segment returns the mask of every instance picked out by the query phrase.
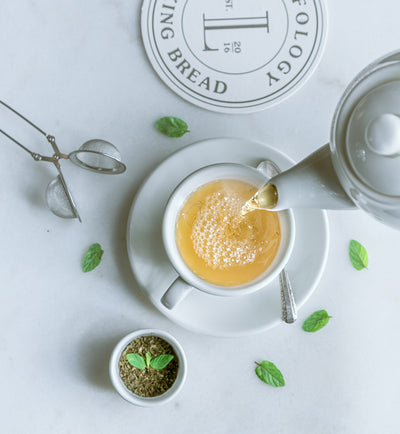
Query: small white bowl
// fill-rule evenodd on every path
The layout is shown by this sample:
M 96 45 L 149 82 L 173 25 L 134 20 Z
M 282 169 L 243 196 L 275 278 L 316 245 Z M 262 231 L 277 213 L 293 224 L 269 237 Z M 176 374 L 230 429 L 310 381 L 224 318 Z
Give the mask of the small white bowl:
M 135 405 L 143 407 L 152 407 L 167 403 L 177 395 L 181 389 L 185 381 L 187 372 L 187 364 L 185 355 L 183 349 L 177 340 L 171 335 L 164 331 L 156 329 L 140 329 L 129 334 L 120 340 L 115 347 L 110 358 L 109 371 L 111 382 L 116 390 L 122 398 Z M 174 383 L 167 391 L 160 395 L 155 397 L 143 397 L 134 393 L 127 388 L 120 377 L 119 362 L 121 355 L 125 348 L 134 340 L 143 336 L 157 336 L 164 340 L 172 346 L 178 358 L 179 364 L 178 373 Z

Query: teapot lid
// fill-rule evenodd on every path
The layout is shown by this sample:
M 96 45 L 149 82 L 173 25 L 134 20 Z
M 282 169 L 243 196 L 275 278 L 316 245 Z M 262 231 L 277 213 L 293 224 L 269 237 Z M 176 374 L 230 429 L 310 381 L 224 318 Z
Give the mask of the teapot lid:
M 400 196 L 400 80 L 393 80 L 377 86 L 364 95 L 355 106 L 349 118 L 346 130 L 346 150 L 350 165 L 362 182 L 372 189 L 381 194 L 392 196 Z

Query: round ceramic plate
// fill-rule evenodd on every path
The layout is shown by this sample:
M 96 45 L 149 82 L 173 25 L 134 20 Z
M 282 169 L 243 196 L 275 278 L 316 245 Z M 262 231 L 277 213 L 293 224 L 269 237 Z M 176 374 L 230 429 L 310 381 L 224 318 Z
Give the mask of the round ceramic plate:
M 143 0 L 141 22 L 143 43 L 150 62 L 162 80 L 179 95 L 194 104 L 210 110 L 229 113 L 243 113 L 261 110 L 276 104 L 289 96 L 303 85 L 318 65 L 325 44 L 327 27 L 325 0 L 250 0 Z
M 238 297 L 218 297 L 194 290 L 177 306 L 172 310 L 166 309 L 160 302 L 161 297 L 177 276 L 167 257 L 162 243 L 161 226 L 164 209 L 170 195 L 178 183 L 188 175 L 199 168 L 210 164 L 226 162 L 240 163 L 256 167 L 263 159 L 274 160 L 283 171 L 292 166 L 293 162 L 283 154 L 276 150 L 263 144 L 235 138 L 217 138 L 199 142 L 182 149 L 163 161 L 144 182 L 132 205 L 127 226 L 127 246 L 130 263 L 136 278 L 142 289 L 156 307 L 174 322 L 190 330 L 208 335 L 232 337 L 263 331 L 281 322 L 281 306 L 279 280 L 275 279 L 271 284 L 255 293 Z M 319 281 L 326 262 L 329 242 L 327 217 L 324 210 L 294 210 L 296 229 L 296 237 L 294 249 L 287 267 L 292 283 L 297 304 L 300 308 L 313 292 Z

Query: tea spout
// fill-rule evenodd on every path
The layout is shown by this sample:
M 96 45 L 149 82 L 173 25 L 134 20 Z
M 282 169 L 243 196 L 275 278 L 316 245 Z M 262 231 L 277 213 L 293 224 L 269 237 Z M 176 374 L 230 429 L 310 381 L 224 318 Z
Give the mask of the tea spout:
M 257 206 L 252 207 L 266 209 L 277 211 L 292 208 L 344 209 L 350 209 L 355 208 L 355 205 L 344 191 L 340 183 L 333 167 L 329 145 L 325 145 L 288 170 L 277 175 L 271 178 L 268 183 L 259 190 L 252 199 L 262 195 L 263 191 L 276 192 L 269 195 L 274 204 L 269 200 L 266 207 L 260 199 Z
M 275 184 L 268 183 L 263 186 L 246 202 L 241 211 L 241 215 L 243 216 L 254 210 L 259 209 L 263 209 L 270 210 L 274 209 L 277 204 L 278 200 L 278 194 Z

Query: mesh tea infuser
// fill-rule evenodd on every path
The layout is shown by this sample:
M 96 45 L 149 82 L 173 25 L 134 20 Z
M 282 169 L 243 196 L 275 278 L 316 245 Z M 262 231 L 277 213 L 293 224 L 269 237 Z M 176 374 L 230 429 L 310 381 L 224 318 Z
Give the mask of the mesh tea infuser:
M 62 153 L 59 149 L 56 143 L 55 137 L 46 133 L 36 125 L 0 99 L 1 104 L 18 116 L 46 137 L 54 152 L 53 156 L 44 156 L 29 149 L 2 129 L 0 129 L 1 133 L 31 155 L 34 160 L 53 163 L 57 169 L 58 173 L 57 177 L 50 182 L 46 190 L 46 199 L 49 209 L 56 215 L 63 218 L 77 218 L 80 222 L 81 219 L 71 193 L 67 185 L 60 166 L 60 159 L 68 159 L 79 167 L 99 173 L 108 174 L 118 174 L 122 173 L 126 170 L 126 166 L 122 163 L 120 153 L 114 145 L 106 141 L 98 139 L 86 141 L 79 149 L 67 154 Z

